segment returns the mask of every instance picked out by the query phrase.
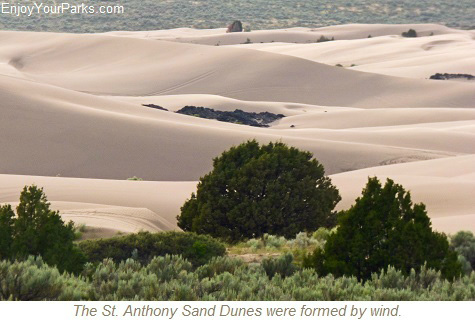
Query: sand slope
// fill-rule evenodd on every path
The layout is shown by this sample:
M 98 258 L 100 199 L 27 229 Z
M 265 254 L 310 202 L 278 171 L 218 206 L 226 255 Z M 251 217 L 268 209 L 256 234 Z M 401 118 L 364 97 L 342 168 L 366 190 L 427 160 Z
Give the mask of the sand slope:
M 90 227 L 96 227 L 107 230 L 126 232 L 134 232 L 142 230 L 152 231 L 173 230 L 178 229 L 175 218 L 181 206 L 195 188 L 197 182 L 148 182 L 120 180 L 105 180 L 47 177 L 8 175 L 0 175 L 0 203 L 9 203 L 16 206 L 21 191 L 24 186 L 34 184 L 43 188 L 46 195 L 51 204 L 52 209 L 59 210 L 65 220 L 72 220 L 79 224 L 85 224 Z
M 475 93 L 471 84 L 449 82 L 445 83 L 422 80 L 408 80 L 342 69 L 290 56 L 245 49 L 185 44 L 120 37 L 92 35 L 38 34 L 11 32 L 1 32 L 0 40 L 6 48 L 0 55 L 9 66 L 8 74 L 13 66 L 26 78 L 79 91 L 105 95 L 138 96 L 184 94 L 214 94 L 243 100 L 287 102 L 336 106 L 368 107 L 471 107 L 475 98 Z M 430 92 L 435 94 L 421 97 L 420 92 Z
M 330 133 L 323 135 L 288 128 L 284 130 L 262 129 L 196 118 L 143 107 L 139 105 L 71 91 L 23 80 L 0 76 L 0 91 L 4 104 L 0 111 L 2 119 L 6 120 L 0 129 L 0 143 L 5 153 L 0 160 L 0 171 L 5 173 L 53 176 L 122 179 L 137 176 L 149 180 L 196 180 L 211 169 L 212 158 L 231 146 L 252 138 L 265 142 L 280 140 L 313 152 L 325 166 L 328 173 L 332 173 L 380 165 L 397 160 L 423 160 L 470 152 L 456 147 L 465 147 L 471 139 L 470 135 L 456 137 L 449 148 L 420 145 L 414 147 L 401 144 L 378 142 L 364 142 L 355 140 L 352 134 Z M 460 109 L 460 119 L 473 120 L 473 115 Z M 308 107 L 304 113 L 317 113 L 328 116 L 332 111 L 326 113 L 319 108 L 314 112 Z M 391 113 L 386 118 L 391 120 Z
M 257 43 L 234 46 L 242 48 L 253 49 L 298 57 L 334 66 L 338 64 L 350 69 L 393 76 L 426 79 L 437 73 L 475 74 L 475 48 L 474 35 L 468 31 L 464 33 L 457 32 L 428 37 L 406 38 L 396 35 L 348 40 L 340 40 L 322 43 L 302 44 L 274 43 Z

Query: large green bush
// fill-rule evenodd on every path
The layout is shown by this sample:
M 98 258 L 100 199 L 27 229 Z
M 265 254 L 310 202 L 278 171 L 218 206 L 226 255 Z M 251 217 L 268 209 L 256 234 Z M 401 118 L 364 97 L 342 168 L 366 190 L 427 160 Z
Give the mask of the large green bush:
M 417 269 L 426 263 L 427 267 L 440 270 L 445 278 L 453 278 L 461 274 L 461 266 L 454 251 L 450 250 L 447 237 L 443 234 L 432 231 L 430 220 L 423 204 L 412 204 L 410 193 L 405 191 L 403 187 L 389 179 L 383 187 L 377 178 L 370 178 L 364 190 L 363 194 L 349 210 L 342 212 L 339 216 L 339 225 L 336 233 L 330 235 L 323 249 L 316 249 L 314 253 L 305 259 L 304 264 L 308 267 L 315 267 L 320 274 L 326 275 L 331 273 L 336 276 L 354 276 L 361 280 L 369 280 L 372 274 L 391 265 L 407 275 L 413 269 Z
M 148 263 L 153 257 L 168 255 L 180 255 L 196 266 L 204 264 L 214 257 L 224 255 L 226 250 L 224 245 L 211 237 L 204 235 L 198 235 L 194 233 L 174 232 L 153 233 L 144 232 L 104 239 L 81 241 L 78 246 L 90 262 L 102 262 L 105 258 L 110 258 L 116 262 L 118 262 L 133 258 L 144 264 Z
M 314 231 L 320 227 L 332 227 L 337 222 L 333 210 L 340 198 L 338 191 L 331 183 L 330 179 L 324 175 L 324 168 L 310 153 L 298 150 L 283 143 L 270 143 L 261 147 L 257 141 L 252 140 L 230 149 L 213 160 L 214 168 L 210 173 L 201 178 L 195 194 L 184 204 L 178 217 L 178 226 L 184 230 L 205 234 L 235 242 L 268 234 L 291 237 L 302 231 Z
M 16 209 L 17 217 L 15 215 L 10 205 L 5 205 L 0 208 L 0 259 L 25 259 L 30 255 L 41 256 L 46 263 L 57 266 L 60 271 L 80 272 L 86 260 L 74 243 L 75 237 L 74 227 L 72 222 L 65 224 L 57 211 L 52 211 L 44 193 L 42 189 L 33 185 L 29 187 L 25 186 L 20 196 L 20 201 Z

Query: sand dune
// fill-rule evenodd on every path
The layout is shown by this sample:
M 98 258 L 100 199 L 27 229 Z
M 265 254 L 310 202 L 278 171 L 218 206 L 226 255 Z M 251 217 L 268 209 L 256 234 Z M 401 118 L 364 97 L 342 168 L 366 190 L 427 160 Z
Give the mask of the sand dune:
M 475 45 L 473 32 L 468 31 L 464 33 L 457 32 L 428 37 L 404 38 L 396 35 L 349 40 L 341 40 L 321 43 L 305 44 L 271 43 L 257 43 L 235 46 L 242 48 L 250 48 L 263 51 L 288 55 L 334 66 L 338 64 L 349 69 L 393 76 L 426 79 L 437 73 L 475 74 Z
M 77 223 L 117 232 L 134 232 L 142 230 L 152 231 L 173 230 L 177 229 L 175 217 L 184 201 L 189 197 L 196 186 L 196 182 L 155 182 L 116 180 L 106 180 L 48 177 L 8 175 L 0 175 L 0 203 L 9 203 L 16 206 L 22 187 L 33 184 L 43 187 L 53 210 L 59 210 L 66 221 L 72 220 Z
M 171 42 L 95 35 L 38 34 L 11 32 L 1 32 L 0 40 L 7 47 L 0 55 L 5 61 L 22 73 L 25 78 L 78 91 L 106 95 L 139 96 L 183 94 L 214 94 L 242 100 L 288 102 L 318 105 L 361 107 L 471 107 L 475 98 L 472 84 L 402 79 L 342 69 L 294 57 L 246 49 L 196 45 Z M 421 96 L 421 92 L 435 93 L 429 96 Z
M 407 149 L 403 146 L 355 142 L 350 134 L 345 139 L 340 136 L 336 140 L 311 133 L 296 136 L 295 132 L 251 127 L 201 119 L 153 109 L 109 99 L 18 79 L 0 77 L 0 94 L 5 104 L 1 110 L 2 119 L 7 121 L 0 129 L 0 141 L 4 151 L 8 151 L 0 160 L 0 170 L 4 173 L 53 176 L 120 179 L 138 176 L 148 180 L 196 180 L 211 169 L 211 159 L 231 146 L 253 138 L 266 142 L 280 140 L 310 151 L 324 164 L 328 173 L 332 173 L 380 165 L 395 160 L 422 160 L 454 155 L 453 150 L 434 152 L 432 147 L 425 149 L 419 145 L 417 151 L 412 148 Z M 454 141 L 454 145 L 466 143 Z
M 474 73 L 474 31 L 460 31 L 436 25 L 345 25 L 316 29 L 300 28 L 227 34 L 221 29 L 200 31 L 189 29 L 143 32 L 117 32 L 98 35 L 15 32 L 0 31 L 0 148 L 0 202 L 16 202 L 22 186 L 33 183 L 43 186 L 54 207 L 60 210 L 65 218 L 94 227 L 96 234 L 107 236 L 121 232 L 171 230 L 177 228 L 175 219 L 180 207 L 196 186 L 196 180 L 211 169 L 213 158 L 231 146 L 253 138 L 263 143 L 279 140 L 312 152 L 325 168 L 343 194 L 340 210 L 349 206 L 360 193 L 368 175 L 390 176 L 412 191 L 416 200 L 425 202 L 437 229 L 450 232 L 463 228 L 475 230 L 475 204 L 471 199 L 474 189 L 475 83 L 425 80 L 432 72 Z M 202 106 L 224 111 L 272 112 L 287 115 L 267 128 L 257 128 L 182 115 L 173 112 L 187 105 Z M 424 37 L 403 40 L 399 35 L 411 27 Z M 335 37 L 336 41 L 314 44 L 319 36 Z M 171 111 L 162 111 L 146 107 L 141 104 L 157 104 Z M 133 182 L 124 180 L 134 175 L 151 181 Z M 358 65 L 350 68 L 330 66 L 337 63 Z M 255 44 L 241 45 L 249 36 Z

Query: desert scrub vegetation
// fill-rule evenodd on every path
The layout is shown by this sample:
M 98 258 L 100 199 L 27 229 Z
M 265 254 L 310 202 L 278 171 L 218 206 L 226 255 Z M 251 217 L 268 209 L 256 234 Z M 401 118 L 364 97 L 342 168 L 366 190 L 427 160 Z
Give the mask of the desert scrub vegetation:
M 384 23 L 391 24 L 414 23 L 439 23 L 452 27 L 468 29 L 473 27 L 473 0 L 446 1 L 442 0 L 421 0 L 417 1 L 385 0 L 368 1 L 350 0 L 328 0 L 322 1 L 302 0 L 296 5 L 293 1 L 283 0 L 261 0 L 234 2 L 230 1 L 210 0 L 205 1 L 179 0 L 158 1 L 154 0 L 128 0 L 124 14 L 118 15 L 42 15 L 24 16 L 2 15 L 1 29 L 32 31 L 53 31 L 87 33 L 120 30 L 149 30 L 168 29 L 184 27 L 202 28 L 225 28 L 235 19 L 241 19 L 246 27 L 245 30 L 274 29 L 296 27 L 314 27 L 352 23 Z M 95 5 L 110 5 L 110 1 L 96 0 Z M 44 5 L 53 4 L 54 0 L 44 0 Z M 155 15 L 160 12 L 160 19 Z
M 207 231 L 190 232 L 139 233 L 105 239 L 72 242 L 76 236 L 74 224 L 62 222 L 58 213 L 51 210 L 42 189 L 35 186 L 25 187 L 21 195 L 16 218 L 11 205 L 0 206 L 0 300 L 475 300 L 475 238 L 471 232 L 460 232 L 450 237 L 433 231 L 424 204 L 412 204 L 410 193 L 389 178 L 383 186 L 377 178 L 370 178 L 361 195 L 350 209 L 334 214 L 332 210 L 339 196 L 337 191 L 323 175 L 323 168 L 308 154 L 278 143 L 261 146 L 255 141 L 249 141 L 215 160 L 215 168 L 229 172 L 212 179 L 204 202 L 214 201 L 212 192 L 242 190 L 250 199 L 256 191 L 259 201 L 272 194 L 274 203 L 286 193 L 309 188 L 291 184 L 303 173 L 297 172 L 290 178 L 280 172 L 289 166 L 304 164 L 305 182 L 315 183 L 329 191 L 318 191 L 309 215 L 332 224 L 314 225 L 302 233 L 295 227 L 280 234 L 272 234 L 260 230 L 254 231 L 245 238 L 227 238 L 221 235 L 221 240 L 202 234 Z M 247 229 L 255 229 L 247 217 L 246 210 L 265 213 L 269 220 L 286 222 L 286 213 L 281 211 L 277 216 L 267 213 L 269 202 L 263 202 L 260 208 L 251 202 L 236 210 L 228 220 L 237 220 Z M 237 181 L 216 190 L 214 184 L 220 185 L 227 175 L 235 173 L 237 168 L 243 169 Z M 230 255 L 265 254 L 259 263 L 248 263 L 238 256 L 226 256 L 226 246 Z M 289 179 L 290 186 L 266 186 L 265 182 L 277 174 L 278 178 Z M 194 216 L 199 205 L 191 202 L 188 215 Z M 317 203 L 324 203 L 325 213 L 315 213 Z M 294 221 L 299 205 L 290 207 Z M 272 172 L 257 175 L 254 167 Z M 235 202 L 221 201 L 226 206 L 236 206 Z M 197 224 L 206 218 L 198 212 Z M 315 190 L 303 190 L 313 198 Z M 185 223 L 196 224 L 185 217 Z M 224 219 L 218 224 L 229 225 Z M 242 166 L 250 160 L 249 168 Z M 247 179 L 253 185 L 244 185 Z M 337 218 L 337 227 L 332 223 Z
M 129 181 L 143 181 L 143 178 L 137 177 L 138 176 L 134 176 L 126 179 Z
M 162 256 L 167 254 L 174 255 L 180 255 L 187 259 L 195 266 L 204 264 L 214 257 L 223 256 L 226 251 L 225 245 L 217 240 L 206 235 L 199 235 L 194 233 L 174 232 L 153 233 L 147 232 L 139 232 L 139 233 L 103 239 L 88 240 L 80 242 L 78 246 L 89 262 L 96 263 L 101 262 L 105 259 L 110 259 L 116 262 L 120 262 L 132 258 L 141 263 L 146 265 L 154 256 Z
M 300 232 L 292 239 L 286 239 L 285 237 L 265 234 L 260 238 L 254 238 L 236 244 L 228 245 L 228 252 L 230 256 L 249 255 L 265 255 L 272 257 L 288 253 L 292 254 L 295 262 L 299 265 L 308 253 L 313 252 L 315 249 L 323 247 L 330 234 L 335 232 L 337 228 L 329 229 L 321 227 L 313 233 Z
M 74 227 L 74 240 L 80 240 L 83 238 L 83 234 L 87 231 L 87 228 L 85 224 L 76 224 L 72 227 Z
M 41 257 L 36 257 L 30 256 L 26 260 L 22 261 L 17 260 L 13 261 L 7 260 L 0 261 L 0 300 L 31 301 L 58 300 L 80 300 L 88 296 L 85 292 L 87 288 L 87 283 L 85 279 L 79 276 L 75 276 L 68 273 L 60 273 L 57 268 L 46 264 Z
M 475 273 L 450 281 L 443 278 L 440 272 L 423 266 L 417 272 L 413 270 L 407 275 L 391 266 L 378 273 L 373 273 L 367 281 L 363 282 L 354 277 L 345 276 L 337 278 L 332 275 L 321 277 L 312 269 L 303 269 L 293 265 L 291 255 L 287 255 L 258 264 L 246 264 L 239 260 L 226 257 L 214 258 L 206 264 L 196 267 L 181 256 L 173 255 L 153 258 L 146 266 L 132 259 L 117 263 L 110 259 L 106 259 L 97 265 L 87 264 L 82 274 L 78 276 L 58 272 L 57 268 L 48 266 L 40 259 L 31 257 L 23 262 L 4 260 L 0 262 L 0 300 L 138 300 L 159 301 L 212 300 L 226 301 L 239 300 L 330 300 L 334 301 L 343 300 L 475 300 Z

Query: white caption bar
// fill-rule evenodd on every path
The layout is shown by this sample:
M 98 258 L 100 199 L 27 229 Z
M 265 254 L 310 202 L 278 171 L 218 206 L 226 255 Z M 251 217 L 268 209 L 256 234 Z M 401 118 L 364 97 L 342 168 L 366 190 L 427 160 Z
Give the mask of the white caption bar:
M 50 322 L 83 321 L 207 321 L 211 318 L 215 321 L 240 321 L 244 318 L 248 321 L 384 321 L 451 321 L 455 319 L 466 320 L 466 316 L 473 316 L 474 302 L 0 302 L 2 321 L 46 321 Z

